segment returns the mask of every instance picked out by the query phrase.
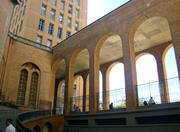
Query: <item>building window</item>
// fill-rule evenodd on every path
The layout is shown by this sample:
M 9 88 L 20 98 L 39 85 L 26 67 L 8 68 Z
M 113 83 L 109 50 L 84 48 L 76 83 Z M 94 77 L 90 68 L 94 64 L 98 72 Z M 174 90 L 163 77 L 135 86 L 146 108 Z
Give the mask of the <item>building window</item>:
M 47 40 L 47 46 L 50 47 L 51 47 L 52 43 L 52 40 L 48 39 Z
M 33 72 L 32 74 L 30 88 L 29 101 L 29 105 L 32 106 L 36 106 L 37 93 L 38 87 L 38 79 L 39 77 L 37 72 Z
M 36 40 L 38 43 L 42 43 L 42 36 L 38 35 L 37 38 L 37 40 Z
M 57 0 L 56 2 L 56 0 L 52 0 L 52 3 L 55 7 L 56 5 Z
M 51 9 L 50 15 L 50 19 L 53 19 L 54 21 L 55 17 L 55 10 L 53 9 Z
M 62 24 L 63 22 L 63 14 L 60 14 L 59 17 L 59 23 Z
M 28 71 L 24 69 L 24 70 L 21 71 L 19 83 L 17 97 L 16 103 L 20 105 L 24 105 L 25 99 L 26 87 L 27 85 Z
M 41 10 L 41 15 L 44 15 L 45 17 L 46 13 L 46 5 L 42 5 Z
M 63 10 L 64 10 L 65 2 L 63 1 L 61 1 L 60 5 L 60 9 Z
M 61 38 L 62 34 L 62 28 L 58 28 L 57 37 L 60 38 Z
M 69 5 L 68 8 L 68 13 L 72 14 L 72 5 Z
M 76 18 L 79 18 L 79 11 L 80 10 L 76 9 L 75 14 Z
M 48 30 L 48 34 L 52 35 L 53 33 L 53 31 L 54 25 L 50 23 L 49 26 Z
M 66 38 L 69 38 L 71 34 L 68 30 L 66 33 Z
M 76 97 L 77 95 L 77 88 L 76 84 L 74 84 L 73 91 L 73 96 Z
M 38 29 L 41 31 L 43 31 L 44 25 L 44 20 L 40 19 Z
M 21 32 L 23 23 L 23 20 L 21 20 L 20 28 L 20 32 Z
M 79 22 L 75 22 L 75 30 L 78 31 L 79 29 Z
M 67 21 L 67 26 L 70 27 L 71 27 L 71 18 L 68 18 Z
M 80 6 L 80 0 L 76 0 L 76 5 Z

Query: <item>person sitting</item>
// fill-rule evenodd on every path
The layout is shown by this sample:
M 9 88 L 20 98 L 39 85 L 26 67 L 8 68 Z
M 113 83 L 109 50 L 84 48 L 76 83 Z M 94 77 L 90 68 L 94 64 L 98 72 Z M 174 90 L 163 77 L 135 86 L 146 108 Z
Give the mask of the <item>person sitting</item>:
M 155 100 L 154 102 L 153 97 L 150 97 L 150 99 L 148 103 L 150 105 L 151 105 L 155 104 Z
M 144 106 L 147 106 L 148 105 L 147 101 L 145 101 L 143 102 Z
M 112 102 L 109 106 L 109 109 L 112 110 L 113 108 L 113 104 Z

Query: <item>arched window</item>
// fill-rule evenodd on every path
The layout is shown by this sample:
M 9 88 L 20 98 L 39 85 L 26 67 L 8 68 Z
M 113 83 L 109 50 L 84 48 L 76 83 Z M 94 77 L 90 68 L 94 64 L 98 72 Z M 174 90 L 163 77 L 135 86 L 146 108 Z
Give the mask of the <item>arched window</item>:
M 36 106 L 37 93 L 38 85 L 38 77 L 39 77 L 37 73 L 38 72 L 34 72 L 32 73 L 31 82 L 30 88 L 29 101 L 29 105 L 32 106 Z
M 27 85 L 28 71 L 24 69 L 21 71 L 20 77 L 18 90 L 17 97 L 17 104 L 22 105 L 24 105 L 25 99 L 26 87 Z

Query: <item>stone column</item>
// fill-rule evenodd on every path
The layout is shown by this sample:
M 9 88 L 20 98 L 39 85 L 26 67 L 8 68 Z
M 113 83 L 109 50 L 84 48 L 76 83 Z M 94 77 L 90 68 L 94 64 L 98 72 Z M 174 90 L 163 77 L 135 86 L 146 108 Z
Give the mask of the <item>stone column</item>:
M 89 53 L 90 55 L 89 60 L 90 58 L 89 62 L 90 60 L 89 65 L 90 63 L 89 79 L 89 112 L 91 113 L 95 113 L 97 111 L 98 107 L 97 108 L 98 104 L 98 100 L 100 99 L 96 99 L 99 97 L 97 97 L 97 93 L 99 89 L 99 66 L 97 53 L 94 53 L 94 49 L 89 49 Z
M 125 73 L 125 81 L 126 97 L 126 106 L 127 110 L 132 110 L 136 109 L 137 104 L 137 100 L 138 96 L 137 98 L 136 87 L 137 83 L 136 74 L 135 59 L 134 46 L 128 39 L 128 37 L 123 37 L 125 38 L 122 38 L 123 57 Z
M 73 87 L 74 77 L 73 66 L 71 66 L 70 62 L 70 58 L 66 58 L 68 59 L 65 59 L 66 63 L 66 69 L 65 84 L 65 89 L 64 104 L 64 108 L 65 112 L 64 112 L 66 115 L 70 113 L 71 107 L 71 99 L 73 95 Z
M 174 47 L 176 58 L 177 66 L 178 70 L 178 74 L 180 77 L 180 20 L 175 20 L 169 23 L 170 25 L 171 34 Z
M 162 63 L 163 59 L 162 61 L 162 56 L 156 56 L 157 61 L 158 75 L 159 80 L 160 84 L 158 85 L 160 85 L 160 89 L 161 103 L 169 103 L 170 99 L 169 101 L 169 98 L 168 83 L 167 82 L 165 73 L 165 69 L 163 68 L 165 68 L 163 62 Z
M 86 99 L 87 101 L 86 94 L 86 90 L 87 92 L 86 85 L 88 83 L 86 83 L 88 72 L 87 73 L 81 74 L 81 75 L 83 79 L 83 112 L 87 111 L 86 110 Z
M 103 78 L 103 110 L 108 110 L 109 108 L 109 71 L 107 71 L 107 68 L 101 68 L 101 70 Z

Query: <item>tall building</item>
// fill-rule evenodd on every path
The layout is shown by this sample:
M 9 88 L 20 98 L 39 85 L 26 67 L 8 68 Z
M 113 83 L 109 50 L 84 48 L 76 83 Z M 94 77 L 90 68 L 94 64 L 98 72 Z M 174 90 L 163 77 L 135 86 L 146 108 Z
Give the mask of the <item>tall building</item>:
M 40 43 L 49 47 L 55 46 L 57 43 L 62 41 L 81 29 L 86 26 L 87 22 L 87 0 L 34 0 L 22 0 L 20 4 L 15 7 L 12 19 L 10 30 L 12 33 L 27 39 Z

